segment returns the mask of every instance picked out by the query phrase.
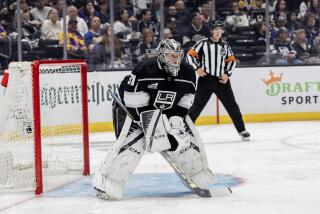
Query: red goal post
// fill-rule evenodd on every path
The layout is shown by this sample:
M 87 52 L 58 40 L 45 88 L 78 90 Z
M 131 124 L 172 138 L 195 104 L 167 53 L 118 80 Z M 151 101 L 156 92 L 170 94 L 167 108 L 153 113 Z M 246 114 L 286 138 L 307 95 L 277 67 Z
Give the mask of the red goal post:
M 78 64 L 81 66 L 80 70 L 81 78 L 82 110 L 83 132 L 83 175 L 90 175 L 89 152 L 89 144 L 88 121 L 88 117 L 87 78 L 87 66 L 84 60 L 37 60 L 32 63 L 32 72 L 33 88 L 34 110 L 33 112 L 34 116 L 35 148 L 35 168 L 36 186 L 35 193 L 40 195 L 43 191 L 42 173 L 41 142 L 41 129 L 40 98 L 40 82 L 39 78 L 40 70 L 40 65 L 44 64 L 51 65 L 74 64 Z
M 1 97 L 0 120 L 0 170 L 0 191 L 4 189 L 33 189 L 37 195 L 43 193 L 43 175 L 48 174 L 53 175 L 57 172 L 69 173 L 81 171 L 83 175 L 90 175 L 89 150 L 88 115 L 87 80 L 87 67 L 84 60 L 39 60 L 31 62 L 18 62 L 10 63 L 9 68 L 9 79 L 5 94 Z

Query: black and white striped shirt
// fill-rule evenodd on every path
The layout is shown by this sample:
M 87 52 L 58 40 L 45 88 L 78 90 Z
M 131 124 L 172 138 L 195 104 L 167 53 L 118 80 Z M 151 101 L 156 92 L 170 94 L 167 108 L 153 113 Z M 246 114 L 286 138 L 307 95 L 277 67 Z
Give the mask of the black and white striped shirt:
M 230 46 L 225 42 L 220 40 L 219 42 L 213 42 L 210 37 L 199 41 L 188 51 L 187 56 L 187 61 L 195 70 L 199 68 L 204 68 L 205 72 L 213 76 L 220 77 L 224 74 L 231 75 L 236 65 L 236 60 L 232 50 Z

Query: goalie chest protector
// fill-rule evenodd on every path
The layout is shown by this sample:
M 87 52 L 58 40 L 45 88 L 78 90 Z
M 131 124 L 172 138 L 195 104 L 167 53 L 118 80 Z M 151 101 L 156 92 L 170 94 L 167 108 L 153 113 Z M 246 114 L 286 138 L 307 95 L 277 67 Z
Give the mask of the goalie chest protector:
M 138 109 L 140 113 L 147 110 L 159 109 L 169 117 L 174 115 L 185 116 L 187 113 L 188 109 L 182 109 L 181 105 L 178 105 L 182 98 L 186 95 L 195 93 L 196 81 L 195 71 L 190 65 L 184 62 L 181 63 L 180 70 L 177 77 L 175 77 L 165 72 L 156 58 L 149 58 L 135 67 L 130 75 L 125 77 L 121 84 L 119 91 L 122 100 L 124 96 L 124 91 L 133 92 L 138 92 L 142 91 L 147 93 L 150 97 L 149 101 L 149 105 Z

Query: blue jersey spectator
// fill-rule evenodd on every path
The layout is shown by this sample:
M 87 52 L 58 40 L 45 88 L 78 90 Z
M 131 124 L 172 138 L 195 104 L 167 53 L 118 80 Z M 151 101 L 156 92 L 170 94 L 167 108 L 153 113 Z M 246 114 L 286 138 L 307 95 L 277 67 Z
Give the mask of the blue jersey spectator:
M 100 29 L 101 25 L 100 18 L 98 17 L 94 17 L 91 21 L 91 27 L 90 29 L 84 36 L 85 43 L 88 49 L 91 50 L 95 44 L 97 44 L 101 41 L 103 33 L 102 32 Z

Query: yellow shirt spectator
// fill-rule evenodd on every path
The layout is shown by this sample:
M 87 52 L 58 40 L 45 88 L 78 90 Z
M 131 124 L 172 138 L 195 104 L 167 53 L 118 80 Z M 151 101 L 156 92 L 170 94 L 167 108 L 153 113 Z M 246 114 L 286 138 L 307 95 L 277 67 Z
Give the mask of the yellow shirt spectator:
M 67 50 L 85 50 L 87 49 L 85 45 L 84 40 L 79 32 L 74 33 L 68 32 L 67 35 Z M 62 46 L 64 42 L 64 33 L 62 32 L 60 32 L 58 38 L 59 38 L 59 42 Z
M 67 43 L 67 50 L 76 51 L 81 50 L 86 51 L 87 49 L 83 38 L 81 34 L 76 30 L 77 28 L 77 22 L 78 21 L 70 19 L 68 24 Z M 64 33 L 62 32 L 60 32 L 58 37 L 60 45 L 63 45 L 64 43 Z

